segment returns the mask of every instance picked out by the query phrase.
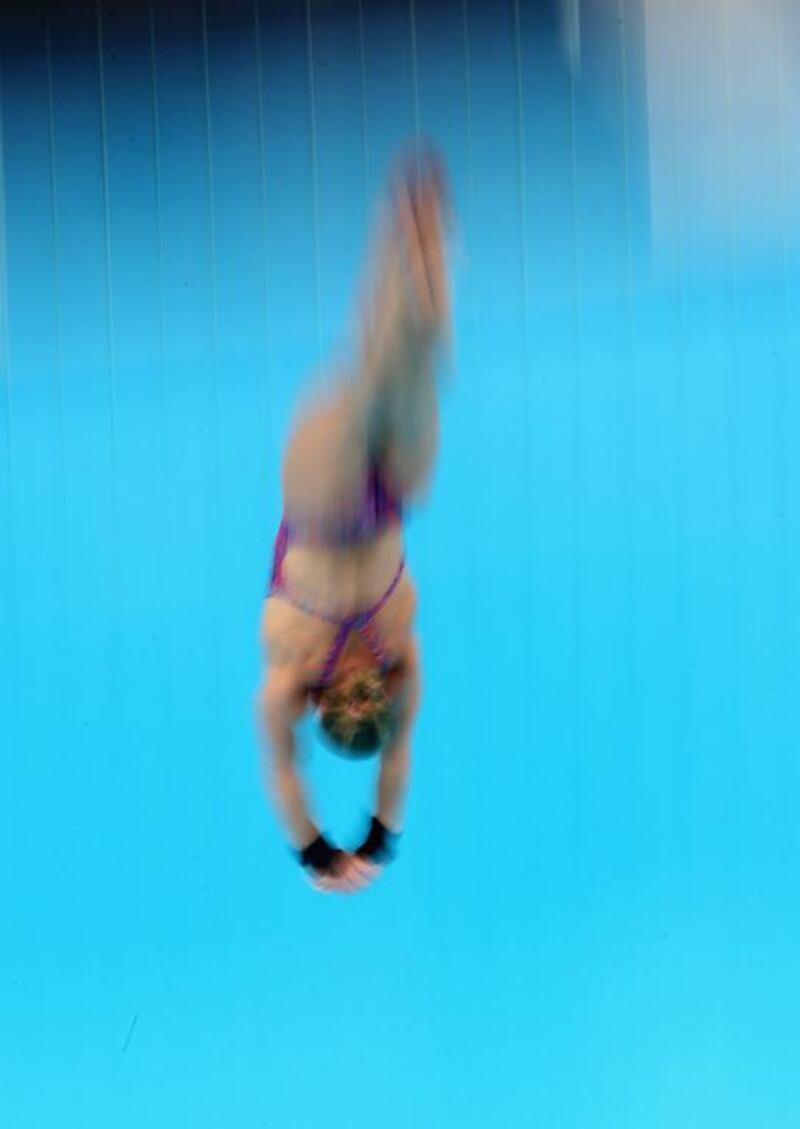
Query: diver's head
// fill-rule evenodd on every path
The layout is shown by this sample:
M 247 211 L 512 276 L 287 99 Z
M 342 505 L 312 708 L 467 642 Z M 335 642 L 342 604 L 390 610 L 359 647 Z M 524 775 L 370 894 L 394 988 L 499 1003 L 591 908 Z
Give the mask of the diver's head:
M 366 668 L 347 672 L 316 694 L 316 701 L 322 733 L 335 751 L 349 757 L 367 757 L 378 752 L 391 734 L 395 722 L 396 708 L 391 691 L 389 677 L 375 668 Z

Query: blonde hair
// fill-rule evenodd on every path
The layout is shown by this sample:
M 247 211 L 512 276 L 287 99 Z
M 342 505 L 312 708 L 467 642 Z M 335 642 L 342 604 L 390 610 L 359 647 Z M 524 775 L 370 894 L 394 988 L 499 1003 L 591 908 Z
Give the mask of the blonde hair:
M 384 675 L 375 668 L 351 671 L 321 692 L 318 701 L 319 716 L 322 731 L 337 750 L 353 756 L 364 756 L 377 752 L 388 736 L 393 726 L 394 710 Z

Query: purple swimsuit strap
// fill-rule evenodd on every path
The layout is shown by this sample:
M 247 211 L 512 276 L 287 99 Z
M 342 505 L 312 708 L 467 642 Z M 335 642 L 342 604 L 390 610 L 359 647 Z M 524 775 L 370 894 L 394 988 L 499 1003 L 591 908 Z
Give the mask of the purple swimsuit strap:
M 372 466 L 364 485 L 364 491 L 358 512 L 346 526 L 333 531 L 311 526 L 298 527 L 285 514 L 275 540 L 270 594 L 279 594 L 298 609 L 338 627 L 331 650 L 323 666 L 319 685 L 326 685 L 330 680 L 350 632 L 354 630 L 363 638 L 380 668 L 386 667 L 386 654 L 373 622 L 397 587 L 406 563 L 401 560 L 390 585 L 377 603 L 368 609 L 342 619 L 306 605 L 289 594 L 284 584 L 283 571 L 284 560 L 292 542 L 298 539 L 302 542 L 342 548 L 363 543 L 402 518 L 402 504 L 386 488 L 377 467 Z
M 270 593 L 282 590 L 283 585 L 283 563 L 289 547 L 290 537 L 289 527 L 285 520 L 282 520 L 275 540 L 273 554 L 273 565 L 270 582 Z
M 339 627 L 330 651 L 323 667 L 319 682 L 322 687 L 331 681 L 334 670 L 344 648 L 348 636 L 352 630 L 356 631 L 367 645 L 374 659 L 382 670 L 387 666 L 386 652 L 375 629 L 373 621 L 386 604 L 398 586 L 405 566 L 405 561 L 401 559 L 395 574 L 389 586 L 379 600 L 370 608 L 340 620 L 325 615 L 321 617 L 332 623 L 338 623 Z

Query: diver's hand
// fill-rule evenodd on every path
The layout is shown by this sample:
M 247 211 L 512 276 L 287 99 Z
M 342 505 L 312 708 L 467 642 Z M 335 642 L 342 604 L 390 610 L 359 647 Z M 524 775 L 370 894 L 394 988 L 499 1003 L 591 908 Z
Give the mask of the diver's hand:
M 351 894 L 356 893 L 364 889 L 380 875 L 381 867 L 357 856 L 342 852 L 337 860 L 335 868 L 328 873 L 311 875 L 312 884 L 319 892 Z

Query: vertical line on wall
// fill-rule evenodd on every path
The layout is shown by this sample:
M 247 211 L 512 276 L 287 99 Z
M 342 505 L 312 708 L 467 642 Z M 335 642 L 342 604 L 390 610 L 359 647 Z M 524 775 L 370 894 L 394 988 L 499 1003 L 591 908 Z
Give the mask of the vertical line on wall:
M 159 403 L 161 418 L 161 437 L 160 462 L 162 479 L 167 487 L 169 474 L 168 465 L 169 435 L 168 419 L 164 295 L 163 214 L 162 180 L 160 153 L 160 120 L 154 0 L 148 0 L 150 67 L 151 82 L 154 191 L 156 234 L 158 358 L 159 378 Z M 162 543 L 166 543 L 166 507 L 163 507 L 164 525 Z M 168 499 L 168 488 L 165 492 Z
M 738 339 L 740 299 L 738 269 L 738 220 L 736 194 L 731 152 L 732 148 L 731 97 L 730 23 L 728 7 L 728 0 L 719 0 L 723 26 L 723 45 L 724 102 L 725 106 L 724 119 L 724 141 L 726 184 L 726 201 L 729 231 L 728 246 L 735 333 Z
M 118 424 L 117 383 L 117 364 L 114 337 L 114 302 L 112 268 L 112 251 L 108 157 L 108 133 L 102 7 L 101 0 L 96 0 L 96 37 L 98 64 L 101 156 L 101 178 L 103 209 L 103 247 L 106 284 L 106 328 L 108 347 L 107 387 L 108 397 L 110 444 L 110 460 L 111 548 L 112 602 L 119 592 L 118 514 Z
M 785 98 L 785 67 L 783 53 L 784 32 L 783 13 L 783 0 L 774 0 L 776 13 L 776 27 L 775 40 L 777 47 L 777 57 L 776 66 L 778 89 L 778 135 L 780 216 L 781 282 L 782 301 L 784 322 L 788 326 L 789 315 L 788 304 L 788 255 L 786 241 L 787 195 Z
M 624 733 L 632 746 L 627 750 L 633 796 L 632 810 L 637 816 L 642 804 L 641 777 L 636 752 L 641 733 L 641 707 L 634 674 L 639 649 L 638 624 L 636 614 L 636 597 L 638 566 L 633 509 L 633 468 L 637 457 L 638 355 L 634 326 L 632 205 L 631 200 L 631 157 L 629 67 L 626 15 L 626 0 L 617 0 L 617 12 L 622 132 L 623 215 L 624 231 L 624 316 L 629 384 L 627 389 L 621 376 L 617 375 L 618 471 L 617 485 L 619 493 L 624 544 L 622 557 L 624 574 L 623 643 L 623 695 L 629 705 L 624 714 Z
M 675 216 L 676 246 L 676 259 L 679 305 L 678 333 L 679 355 L 682 364 L 685 354 L 685 324 L 686 308 L 683 221 L 683 199 L 681 175 L 681 164 L 683 156 L 680 140 L 680 127 L 679 123 L 680 107 L 678 97 L 679 84 L 676 68 L 675 0 L 668 0 L 670 35 L 670 114 L 672 126 L 670 137 L 673 175 L 672 182 L 673 205 Z
M 633 329 L 633 272 L 631 196 L 630 148 L 629 91 L 629 66 L 625 14 L 625 0 L 617 0 L 617 14 L 619 47 L 623 139 L 623 195 L 625 242 L 625 283 L 626 313 L 629 331 Z
M 6 504 L 8 517 L 6 535 L 9 568 L 8 579 L 8 607 L 7 620 L 9 628 L 10 653 L 13 657 L 11 699 L 15 711 L 18 698 L 18 632 L 16 566 L 17 550 L 14 517 L 15 468 L 13 455 L 14 411 L 11 375 L 11 361 L 8 317 L 9 313 L 5 191 L 6 171 L 4 149 L 3 114 L 3 103 L 0 97 L 0 369 L 2 373 L 4 411 L 5 467 Z M 2 53 L 0 53 L 0 93 L 2 90 Z
M 212 317 L 212 388 L 214 419 L 214 463 L 217 489 L 219 490 L 219 481 L 221 462 L 221 421 L 219 375 L 219 326 L 218 303 L 218 275 L 214 175 L 211 99 L 207 10 L 207 0 L 201 0 L 201 12 L 205 133 L 206 153 L 206 186 L 208 205 L 209 266 L 210 270 Z
M 525 388 L 528 395 L 528 412 L 529 418 L 531 400 L 529 384 L 530 376 L 530 289 L 528 256 L 529 250 L 527 212 L 526 135 L 525 99 L 519 0 L 514 0 L 514 29 L 517 113 L 517 135 L 518 151 L 521 242 L 521 262 L 526 374 Z
M 676 238 L 676 262 L 678 293 L 677 328 L 676 421 L 677 436 L 676 471 L 677 518 L 681 537 L 685 543 L 687 497 L 686 482 L 687 373 L 686 340 L 687 305 L 684 224 L 684 197 L 682 175 L 684 154 L 681 129 L 682 113 L 680 94 L 682 87 L 678 73 L 678 44 L 676 23 L 675 0 L 668 0 L 670 71 L 670 109 L 671 127 L 670 142 L 673 174 L 672 191 Z M 676 675 L 679 687 L 680 714 L 679 719 L 679 751 L 685 748 L 690 735 L 688 722 L 689 710 L 688 648 L 687 641 L 688 619 L 688 583 L 684 556 L 679 555 L 676 565 L 677 606 L 674 610 L 679 626 L 676 648 L 678 656 Z M 685 777 L 680 780 L 680 795 L 690 795 L 690 780 Z M 688 772 L 689 759 L 685 757 L 676 763 L 676 772 Z M 688 812 L 681 812 L 684 820 L 688 819 Z M 677 553 L 683 553 L 680 545 Z
M 60 535 L 64 551 L 65 565 L 69 560 L 69 527 L 67 516 L 66 430 L 63 379 L 63 319 L 61 293 L 60 247 L 58 214 L 55 127 L 55 111 L 50 16 L 48 11 L 45 18 L 45 54 L 47 81 L 48 119 L 48 161 L 49 167 L 53 273 L 53 295 L 55 322 L 54 382 L 58 423 L 58 459 L 60 471 L 59 498 L 61 528 Z
M 73 625 L 70 580 L 71 546 L 70 525 L 68 514 L 67 426 L 64 384 L 64 326 L 62 292 L 61 247 L 59 220 L 54 80 L 52 50 L 51 12 L 45 12 L 44 29 L 48 129 L 48 157 L 50 218 L 51 224 L 52 289 L 54 316 L 54 335 L 53 380 L 57 421 L 57 461 L 58 465 L 57 538 L 60 549 L 62 590 L 59 625 L 53 625 L 68 640 Z M 65 670 L 64 675 L 64 687 L 68 703 L 72 698 L 70 683 L 71 671 Z
M 464 68 L 465 112 L 465 139 L 467 174 L 467 241 L 469 246 L 474 229 L 475 191 L 474 180 L 473 124 L 471 78 L 471 52 L 468 5 L 469 0 L 462 0 L 462 18 L 464 49 L 463 64 Z M 470 314 L 473 325 L 475 317 L 474 289 L 471 280 L 467 290 L 470 297 Z
M 728 263 L 730 275 L 733 322 L 732 340 L 734 357 L 731 372 L 728 427 L 730 440 L 729 469 L 731 488 L 731 509 L 732 531 L 730 554 L 730 565 L 732 581 L 731 622 L 731 661 L 734 693 L 731 707 L 735 731 L 740 732 L 742 695 L 744 690 L 741 674 L 741 638 L 739 597 L 741 568 L 739 549 L 740 505 L 740 394 L 739 383 L 741 374 L 740 331 L 740 289 L 738 269 L 738 216 L 732 152 L 730 22 L 727 0 L 719 0 L 723 26 L 724 128 L 725 169 L 727 185 L 726 201 L 729 227 L 729 250 Z
M 318 366 L 322 366 L 321 279 L 320 213 L 318 172 L 317 133 L 315 84 L 314 71 L 315 67 L 311 0 L 306 0 L 306 27 L 310 140 L 310 153 L 312 188 L 312 209 L 314 260 L 314 276 L 317 352 Z
M 420 147 L 421 142 L 420 133 L 420 117 L 417 36 L 416 17 L 416 5 L 415 0 L 409 0 L 409 13 L 412 79 L 412 96 L 414 131 L 414 142 L 417 165 L 417 175 L 419 175 Z
M 538 559 L 540 555 L 538 545 L 541 537 L 539 479 L 536 473 L 539 450 L 534 404 L 531 328 L 531 306 L 529 264 L 530 247 L 528 217 L 527 152 L 527 125 L 522 23 L 519 0 L 513 0 L 513 61 L 516 120 L 518 213 L 520 246 L 518 251 L 522 297 L 522 382 L 519 406 L 519 421 L 515 426 L 520 437 L 520 446 L 511 457 L 518 462 L 523 479 L 524 496 L 529 499 L 531 515 L 524 523 L 518 523 L 509 547 L 518 560 Z M 512 596 L 521 607 L 531 596 L 527 584 L 518 577 Z M 529 652 L 529 660 L 538 666 L 540 651 L 536 648 Z
M 106 327 L 108 346 L 108 396 L 111 449 L 111 477 L 110 484 L 115 535 L 117 516 L 117 476 L 118 412 L 116 382 L 116 357 L 114 341 L 114 313 L 108 160 L 108 134 L 102 8 L 101 0 L 95 1 L 98 65 L 101 159 L 101 181 L 103 208 L 103 247 L 106 282 Z M 116 558 L 116 542 L 111 551 Z
M 670 34 L 670 112 L 672 124 L 670 139 L 671 143 L 673 175 L 672 182 L 673 204 L 675 216 L 676 248 L 676 261 L 678 288 L 678 342 L 680 410 L 681 423 L 685 418 L 685 356 L 686 294 L 682 180 L 681 175 L 683 156 L 680 133 L 681 108 L 679 98 L 680 83 L 676 71 L 676 59 L 677 51 L 675 17 L 675 0 L 669 0 Z
M 475 184 L 472 97 L 472 60 L 468 0 L 463 0 L 461 5 L 463 44 L 464 114 L 466 172 L 466 217 L 465 221 L 467 250 L 464 256 L 465 260 L 468 335 L 463 344 L 464 353 L 468 356 L 474 352 L 477 318 L 475 288 L 469 255 L 475 230 Z M 467 411 L 463 418 L 469 429 L 467 450 L 479 450 L 481 437 L 477 432 L 478 413 L 475 402 L 475 394 L 471 392 L 472 382 L 465 381 L 461 390 L 466 397 L 472 410 Z M 468 504 L 463 511 L 462 537 L 465 543 L 470 543 L 471 508 Z M 476 599 L 478 594 L 472 584 L 466 590 L 467 598 Z M 471 579 L 474 570 L 468 570 L 466 578 Z
M 571 439 L 571 460 L 573 467 L 574 485 L 570 516 L 573 527 L 574 542 L 578 549 L 571 567 L 571 577 L 574 613 L 575 665 L 573 686 L 575 719 L 574 727 L 577 769 L 574 809 L 575 827 L 573 832 L 576 850 L 582 851 L 585 820 L 586 790 L 584 775 L 586 747 L 584 693 L 586 675 L 585 642 L 585 603 L 583 559 L 584 549 L 583 483 L 585 475 L 583 454 L 584 418 L 584 394 L 583 363 L 584 341 L 583 285 L 579 233 L 579 163 L 578 159 L 577 78 L 571 69 L 567 76 L 568 93 L 570 168 L 570 199 L 572 223 L 572 252 L 574 279 L 575 328 L 574 353 L 574 410 Z
M 269 324 L 269 310 L 268 277 L 269 255 L 266 161 L 266 127 L 263 102 L 263 85 L 262 42 L 259 0 L 253 0 L 257 88 L 257 107 L 260 191 L 260 209 L 262 232 L 262 257 L 264 292 L 264 323 L 265 331 L 264 354 L 264 373 L 268 386 L 269 370 L 268 352 Z
M 106 284 L 106 330 L 108 349 L 107 379 L 110 445 L 110 466 L 109 485 L 111 514 L 110 559 L 110 612 L 108 621 L 111 633 L 108 643 L 108 663 L 109 697 L 112 728 L 117 729 L 120 710 L 119 675 L 119 659 L 120 647 L 118 634 L 120 583 L 118 468 L 118 438 L 117 363 L 115 344 L 115 320 L 112 257 L 111 214 L 109 177 L 108 125 L 102 9 L 101 0 L 96 0 L 95 9 L 100 124 L 101 178 L 103 216 L 103 248 Z
M 577 125 L 576 80 L 570 73 L 568 77 L 569 95 L 569 136 L 570 158 L 570 198 L 572 221 L 573 270 L 575 290 L 576 338 L 579 350 L 582 346 L 583 332 L 583 286 L 579 242 L 579 213 L 578 190 L 579 177 L 577 147 Z
M 785 353 L 789 348 L 790 315 L 788 289 L 788 257 L 786 241 L 787 195 L 785 99 L 785 69 L 783 53 L 784 35 L 783 0 L 774 0 L 777 86 L 778 103 L 777 110 L 779 172 L 779 192 L 781 276 L 781 320 L 780 363 L 775 377 L 773 410 L 777 475 L 777 506 L 780 549 L 778 567 L 781 605 L 782 699 L 788 706 L 793 694 L 791 676 L 793 657 L 794 626 L 790 613 L 790 598 L 791 576 L 788 539 L 790 501 L 787 486 L 787 409 L 786 382 L 789 369 Z M 791 725 L 791 718 L 785 717 L 786 731 Z
M 153 168 L 156 235 L 156 293 L 159 388 L 160 435 L 159 453 L 160 477 L 163 488 L 160 492 L 158 503 L 161 523 L 158 552 L 158 564 L 160 588 L 159 611 L 160 636 L 164 656 L 169 654 L 169 617 L 167 613 L 167 561 L 170 555 L 170 509 L 172 500 L 169 467 L 169 438 L 168 385 L 166 358 L 166 336 L 164 300 L 163 203 L 160 151 L 161 143 L 161 131 L 154 0 L 148 0 L 148 25 L 152 108 Z M 169 740 L 169 706 L 168 679 L 163 679 L 159 682 L 165 743 Z M 171 666 L 165 657 L 164 668 L 168 672 Z
M 570 73 L 573 78 L 578 77 L 581 65 L 581 35 L 580 0 L 559 0 L 559 12 L 561 27 L 561 37 L 562 47 Z
M 215 171 L 212 121 L 207 0 L 200 0 L 201 20 L 206 161 L 206 188 L 208 207 L 208 239 L 212 317 L 211 332 L 213 421 L 213 494 L 210 505 L 212 531 L 210 537 L 211 586 L 213 607 L 209 617 L 211 661 L 214 681 L 219 684 L 222 666 L 221 600 L 222 588 L 222 548 L 226 541 L 223 530 L 225 511 L 221 503 L 222 491 L 221 479 L 223 438 L 220 392 L 217 236 L 215 206 Z M 212 715 L 216 741 L 220 739 L 221 725 L 219 711 L 214 710 Z
M 365 217 L 368 213 L 371 196 L 371 170 L 369 152 L 369 126 L 367 92 L 366 55 L 363 8 L 363 0 L 358 0 L 359 55 L 360 67 L 362 133 L 362 153 L 364 177 L 364 207 Z

